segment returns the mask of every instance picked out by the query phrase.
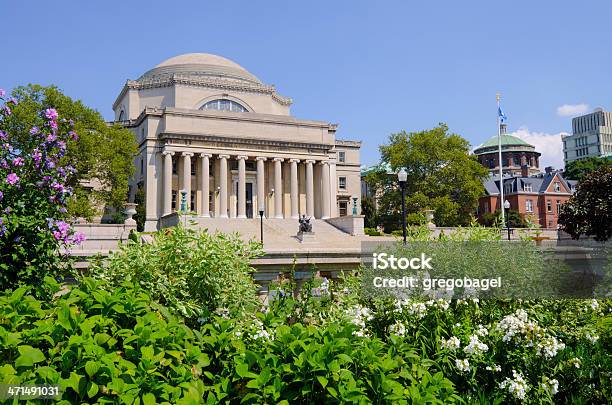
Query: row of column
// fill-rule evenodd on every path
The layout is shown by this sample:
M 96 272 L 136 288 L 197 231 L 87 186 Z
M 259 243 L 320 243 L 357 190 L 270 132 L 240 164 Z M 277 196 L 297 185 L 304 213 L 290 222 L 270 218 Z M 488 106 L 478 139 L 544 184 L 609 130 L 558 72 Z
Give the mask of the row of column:
M 321 161 L 322 169 L 322 218 L 329 218 L 331 214 L 331 199 L 336 199 L 331 186 L 331 176 L 335 177 L 335 165 L 330 165 L 329 161 Z M 176 153 L 171 151 L 163 151 L 163 207 L 164 215 L 172 213 L 172 156 Z M 228 163 L 229 155 L 219 154 L 220 172 L 219 191 L 220 217 L 227 218 L 228 204 Z M 209 197 L 210 177 L 209 165 L 212 154 L 200 153 L 201 170 L 202 210 L 201 216 L 210 217 Z M 274 218 L 284 218 L 283 209 L 283 190 L 282 167 L 283 158 L 273 158 L 274 166 Z M 248 156 L 238 154 L 238 191 L 237 218 L 246 218 L 246 162 Z M 290 167 L 290 202 L 291 218 L 299 218 L 299 196 L 298 167 L 299 159 L 289 159 Z M 314 168 L 315 160 L 307 159 L 305 163 L 306 215 L 314 217 Z M 256 157 L 256 165 L 257 197 L 258 210 L 265 210 L 265 165 L 266 157 Z M 182 152 L 183 160 L 183 188 L 187 195 L 191 196 L 191 158 L 194 154 L 190 152 Z M 192 210 L 189 197 L 187 201 L 188 210 Z

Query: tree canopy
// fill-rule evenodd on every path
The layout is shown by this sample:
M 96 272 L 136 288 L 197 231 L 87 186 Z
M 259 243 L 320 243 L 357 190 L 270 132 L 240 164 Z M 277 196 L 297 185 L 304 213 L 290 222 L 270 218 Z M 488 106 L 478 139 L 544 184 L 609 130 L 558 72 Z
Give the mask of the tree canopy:
M 137 150 L 135 136 L 131 131 L 118 125 L 108 125 L 99 112 L 85 105 L 79 100 L 72 99 L 55 86 L 28 85 L 15 88 L 11 94 L 18 102 L 6 123 L 7 131 L 13 134 L 15 138 L 26 142 L 31 135 L 29 131 L 34 126 L 40 125 L 39 111 L 49 108 L 55 108 L 61 117 L 74 122 L 74 130 L 79 136 L 78 141 L 69 145 L 66 155 L 75 165 L 77 175 L 71 185 L 75 193 L 68 204 L 68 211 L 71 216 L 89 218 L 97 214 L 97 207 L 104 206 L 120 208 L 126 200 L 129 176 L 133 173 L 133 158 Z M 97 183 L 100 187 L 87 187 L 87 182 Z
M 608 158 L 594 157 L 587 157 L 585 158 L 579 159 L 568 163 L 565 168 L 564 173 L 564 177 L 568 179 L 576 180 L 581 181 L 590 173 L 598 169 L 599 167 L 607 165 L 612 165 L 612 161 Z
M 434 222 L 440 226 L 453 226 L 470 224 L 478 199 L 484 192 L 483 181 L 489 173 L 469 152 L 470 146 L 468 141 L 459 135 L 450 132 L 446 124 L 440 124 L 433 129 L 409 133 L 405 131 L 389 135 L 388 143 L 380 146 L 381 159 L 380 169 L 369 174 L 365 179 L 372 185 L 379 195 L 379 215 L 385 230 L 401 228 L 401 194 L 398 184 L 397 176 L 386 171 L 389 167 L 394 174 L 402 167 L 407 170 L 406 199 L 407 213 L 419 213 L 426 209 L 434 210 Z
M 572 238 L 577 239 L 582 235 L 591 236 L 600 241 L 608 240 L 612 234 L 612 165 L 603 165 L 596 170 L 586 176 L 578 185 L 576 192 L 562 207 L 559 222 L 561 229 L 570 234 Z

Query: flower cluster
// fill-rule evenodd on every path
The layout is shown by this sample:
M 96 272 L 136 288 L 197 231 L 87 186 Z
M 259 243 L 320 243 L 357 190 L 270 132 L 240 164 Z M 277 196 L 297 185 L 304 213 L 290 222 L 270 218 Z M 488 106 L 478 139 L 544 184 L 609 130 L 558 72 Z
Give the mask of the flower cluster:
M 528 315 L 526 311 L 522 309 L 518 309 L 515 313 L 505 316 L 497 325 L 496 330 L 501 332 L 504 334 L 502 339 L 505 343 L 514 340 L 518 341 L 524 338 L 524 339 L 533 340 L 544 335 L 544 330 L 535 321 L 531 321 L 528 319 Z
M 480 341 L 478 335 L 471 335 L 469 344 L 462 350 L 469 355 L 478 355 L 487 352 L 489 348 L 488 345 Z
M 513 379 L 506 378 L 498 385 L 502 389 L 507 389 L 510 394 L 517 399 L 521 400 L 525 399 L 526 395 L 530 388 L 523 375 L 515 370 L 513 370 Z
M 460 372 L 469 372 L 471 368 L 470 367 L 469 360 L 467 359 L 455 359 L 455 363 L 457 368 Z
M 427 314 L 429 308 L 436 308 L 443 311 L 447 311 L 450 305 L 449 302 L 450 301 L 440 298 L 436 300 L 420 301 L 416 301 L 408 299 L 396 300 L 395 303 L 395 311 L 398 313 L 406 313 L 419 319 L 423 319 Z
M 353 332 L 354 335 L 362 337 L 366 335 L 366 322 L 372 319 L 373 317 L 369 309 L 363 306 L 357 305 L 348 310 L 347 313 L 351 322 L 360 328 L 359 330 Z
M 555 357 L 557 353 L 565 348 L 565 344 L 561 342 L 556 338 L 552 336 L 548 336 L 537 342 L 535 346 L 537 354 L 545 357 L 546 358 L 550 358 Z
M 455 350 L 459 349 L 461 345 L 460 341 L 457 337 L 453 336 L 447 340 L 442 340 L 441 344 L 441 348 L 449 350 L 454 352 Z
M 557 379 L 550 379 L 547 377 L 543 377 L 541 385 L 542 389 L 550 395 L 553 396 L 558 393 L 559 389 L 559 383 Z
M 398 321 L 397 321 L 392 325 L 390 326 L 389 330 L 392 334 L 403 337 L 406 335 L 406 330 L 405 326 L 402 322 Z

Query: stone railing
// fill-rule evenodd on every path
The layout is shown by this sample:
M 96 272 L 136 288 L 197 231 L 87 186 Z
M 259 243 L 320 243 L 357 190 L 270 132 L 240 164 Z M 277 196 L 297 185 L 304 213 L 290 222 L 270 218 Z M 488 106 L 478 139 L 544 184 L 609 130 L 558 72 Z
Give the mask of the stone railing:
M 348 216 L 344 216 L 326 219 L 327 222 L 344 232 L 349 234 L 353 236 L 360 236 L 365 235 L 364 230 L 364 215 L 350 215 Z

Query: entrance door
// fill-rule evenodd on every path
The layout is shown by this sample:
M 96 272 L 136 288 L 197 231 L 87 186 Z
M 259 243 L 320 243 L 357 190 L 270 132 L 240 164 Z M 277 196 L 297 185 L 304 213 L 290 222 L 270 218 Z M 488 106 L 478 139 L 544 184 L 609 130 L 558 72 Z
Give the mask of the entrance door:
M 253 218 L 253 183 L 249 182 L 246 182 L 246 214 L 247 218 Z

